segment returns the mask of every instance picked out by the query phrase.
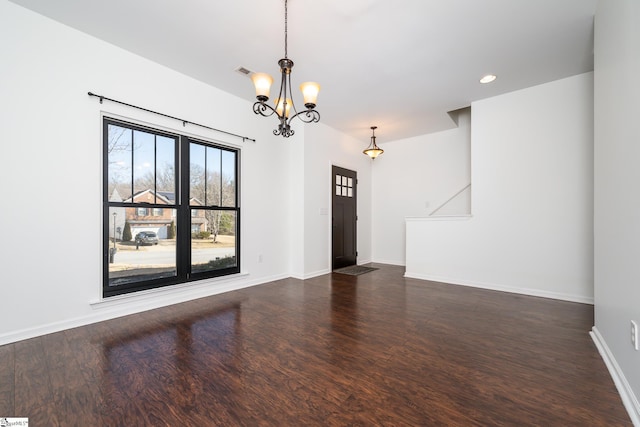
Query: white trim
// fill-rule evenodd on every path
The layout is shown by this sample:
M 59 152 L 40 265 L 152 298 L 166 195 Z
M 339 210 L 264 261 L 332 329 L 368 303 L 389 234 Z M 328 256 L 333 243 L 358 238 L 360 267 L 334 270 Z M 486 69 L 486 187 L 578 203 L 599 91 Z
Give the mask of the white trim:
M 473 214 L 464 214 L 462 215 L 437 215 L 426 217 L 405 217 L 405 222 L 414 222 L 435 221 L 464 221 L 473 219 Z
M 218 281 L 214 283 L 210 281 L 190 282 L 189 287 L 175 287 L 180 285 L 154 289 L 154 294 L 139 292 L 122 296 L 112 297 L 107 300 L 94 300 L 89 303 L 92 311 L 87 315 L 61 321 L 15 331 L 0 335 L 0 346 L 23 340 L 40 336 L 115 318 L 138 313 L 179 303 L 276 281 L 290 276 L 286 274 L 276 275 L 255 280 L 238 281 L 238 276 L 248 276 L 248 272 L 233 277 L 237 280 Z
M 443 277 L 413 273 L 406 271 L 404 277 L 409 278 L 439 282 L 447 284 L 466 286 L 491 290 L 520 294 L 566 301 L 589 304 L 594 305 L 594 298 L 580 295 L 567 294 L 528 288 L 518 288 L 496 284 L 455 279 L 447 277 Z
M 293 278 L 301 280 L 305 280 L 331 273 L 331 270 L 327 268 L 328 269 L 324 269 L 309 273 L 304 273 L 301 275 L 292 275 Z
M 204 288 L 210 288 L 213 284 L 216 288 L 226 288 L 228 283 L 235 281 L 240 278 L 250 276 L 247 272 L 237 274 L 172 285 L 108 297 L 102 297 L 88 302 L 93 309 L 102 309 L 127 304 L 132 304 L 144 306 L 148 301 L 152 302 L 167 298 L 175 302 L 176 294 L 180 297 L 192 294 L 200 294 Z
M 628 413 L 634 426 L 640 427 L 640 404 L 625 376 L 608 346 L 598 329 L 594 326 L 589 334 L 593 340 L 602 358 L 606 365 L 619 393 L 624 406 Z
M 397 266 L 406 267 L 406 262 L 399 260 L 387 260 L 375 258 L 377 259 L 374 260 L 370 262 L 377 263 L 390 265 Z

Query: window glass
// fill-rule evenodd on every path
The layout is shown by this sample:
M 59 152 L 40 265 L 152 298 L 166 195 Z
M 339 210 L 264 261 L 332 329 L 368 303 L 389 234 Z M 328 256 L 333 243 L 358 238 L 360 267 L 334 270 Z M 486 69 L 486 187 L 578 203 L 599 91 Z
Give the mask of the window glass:
M 108 270 L 108 286 L 114 287 L 161 278 L 176 277 L 176 239 L 168 239 L 171 233 L 170 228 L 176 226 L 170 222 L 156 225 L 138 223 L 132 220 L 135 216 L 133 207 L 111 207 L 108 217 L 111 221 L 109 225 L 109 237 L 106 242 L 109 255 Z
M 119 202 L 130 198 L 132 193 L 132 130 L 124 127 L 113 124 L 107 125 L 106 147 L 108 162 L 108 188 L 107 192 L 109 200 Z
M 170 195 L 175 195 L 175 153 L 176 145 L 174 139 L 160 135 L 156 136 L 156 189 L 159 195 L 167 194 Z
M 221 202 L 220 206 L 229 207 L 235 207 L 236 203 L 236 181 L 235 183 L 236 175 L 236 153 L 224 150 L 222 153 L 222 174 L 221 181 L 222 185 L 221 192 Z
M 221 186 L 221 164 L 220 166 L 221 158 L 221 150 L 213 147 L 207 147 L 206 151 L 207 155 L 207 168 L 206 172 L 207 182 L 207 195 L 206 206 L 221 206 L 221 196 L 220 192 Z
M 204 205 L 206 198 L 206 147 L 203 145 L 190 143 L 190 204 L 198 206 Z
M 197 214 L 191 216 L 192 231 L 191 250 L 192 272 L 197 273 L 231 268 L 237 266 L 236 252 L 236 215 L 234 211 L 207 209 L 209 210 L 196 210 Z
M 147 190 L 155 190 L 155 139 L 154 135 L 146 132 L 133 131 L 133 155 L 134 195 L 137 195 Z M 147 194 L 150 203 L 155 203 L 155 194 Z

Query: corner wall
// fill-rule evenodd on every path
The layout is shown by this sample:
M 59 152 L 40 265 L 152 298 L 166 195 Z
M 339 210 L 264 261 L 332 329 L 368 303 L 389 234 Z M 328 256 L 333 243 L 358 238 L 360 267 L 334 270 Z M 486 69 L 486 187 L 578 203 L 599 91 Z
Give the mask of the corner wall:
M 374 261 L 388 264 L 405 265 L 405 217 L 426 217 L 458 192 L 467 186 L 471 181 L 470 154 L 471 113 L 468 108 L 459 112 L 458 127 L 441 132 L 380 144 L 385 152 L 372 163 L 372 170 L 375 189 L 373 193 L 373 227 L 372 232 Z M 383 140 L 384 134 L 382 128 L 378 140 Z
M 634 350 L 630 338 L 630 320 L 640 323 L 640 200 L 639 196 L 640 170 L 638 164 L 640 157 L 640 122 L 638 118 L 640 97 L 640 3 L 636 0 L 618 0 L 614 1 L 598 1 L 595 20 L 595 214 L 595 324 L 593 336 L 610 370 L 629 413 L 636 426 L 640 426 L 640 351 Z
M 450 221 L 443 219 L 407 219 L 407 237 L 406 276 L 412 277 L 589 303 L 593 301 L 593 129 L 593 73 L 588 73 L 472 103 L 471 169 L 472 173 L 472 217 Z

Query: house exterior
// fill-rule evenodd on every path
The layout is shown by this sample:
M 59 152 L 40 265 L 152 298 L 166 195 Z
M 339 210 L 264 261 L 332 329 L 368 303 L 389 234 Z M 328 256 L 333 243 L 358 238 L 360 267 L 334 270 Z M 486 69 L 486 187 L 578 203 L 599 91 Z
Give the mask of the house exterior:
M 146 207 L 139 207 L 124 208 L 124 220 L 130 224 L 132 236 L 140 232 L 145 231 L 155 232 L 159 239 L 167 239 L 169 235 L 169 230 L 172 223 L 175 225 L 176 212 L 174 208 Z M 155 192 L 151 189 L 146 189 L 135 194 L 130 198 L 124 200 L 124 202 L 141 203 L 152 205 L 164 204 L 165 205 L 175 205 L 175 194 L 172 192 L 167 192 L 161 191 Z M 203 211 L 199 210 L 192 210 L 191 232 L 196 233 L 208 230 L 208 225 Z M 192 198 L 189 204 L 198 206 L 202 205 L 197 199 Z

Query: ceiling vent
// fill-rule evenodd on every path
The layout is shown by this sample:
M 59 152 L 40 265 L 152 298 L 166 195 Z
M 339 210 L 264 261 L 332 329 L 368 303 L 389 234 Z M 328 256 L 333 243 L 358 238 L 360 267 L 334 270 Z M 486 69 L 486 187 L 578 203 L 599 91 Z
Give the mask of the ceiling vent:
M 243 75 L 248 76 L 254 73 L 250 70 L 244 67 L 241 66 L 237 68 L 236 67 L 235 71 Z

